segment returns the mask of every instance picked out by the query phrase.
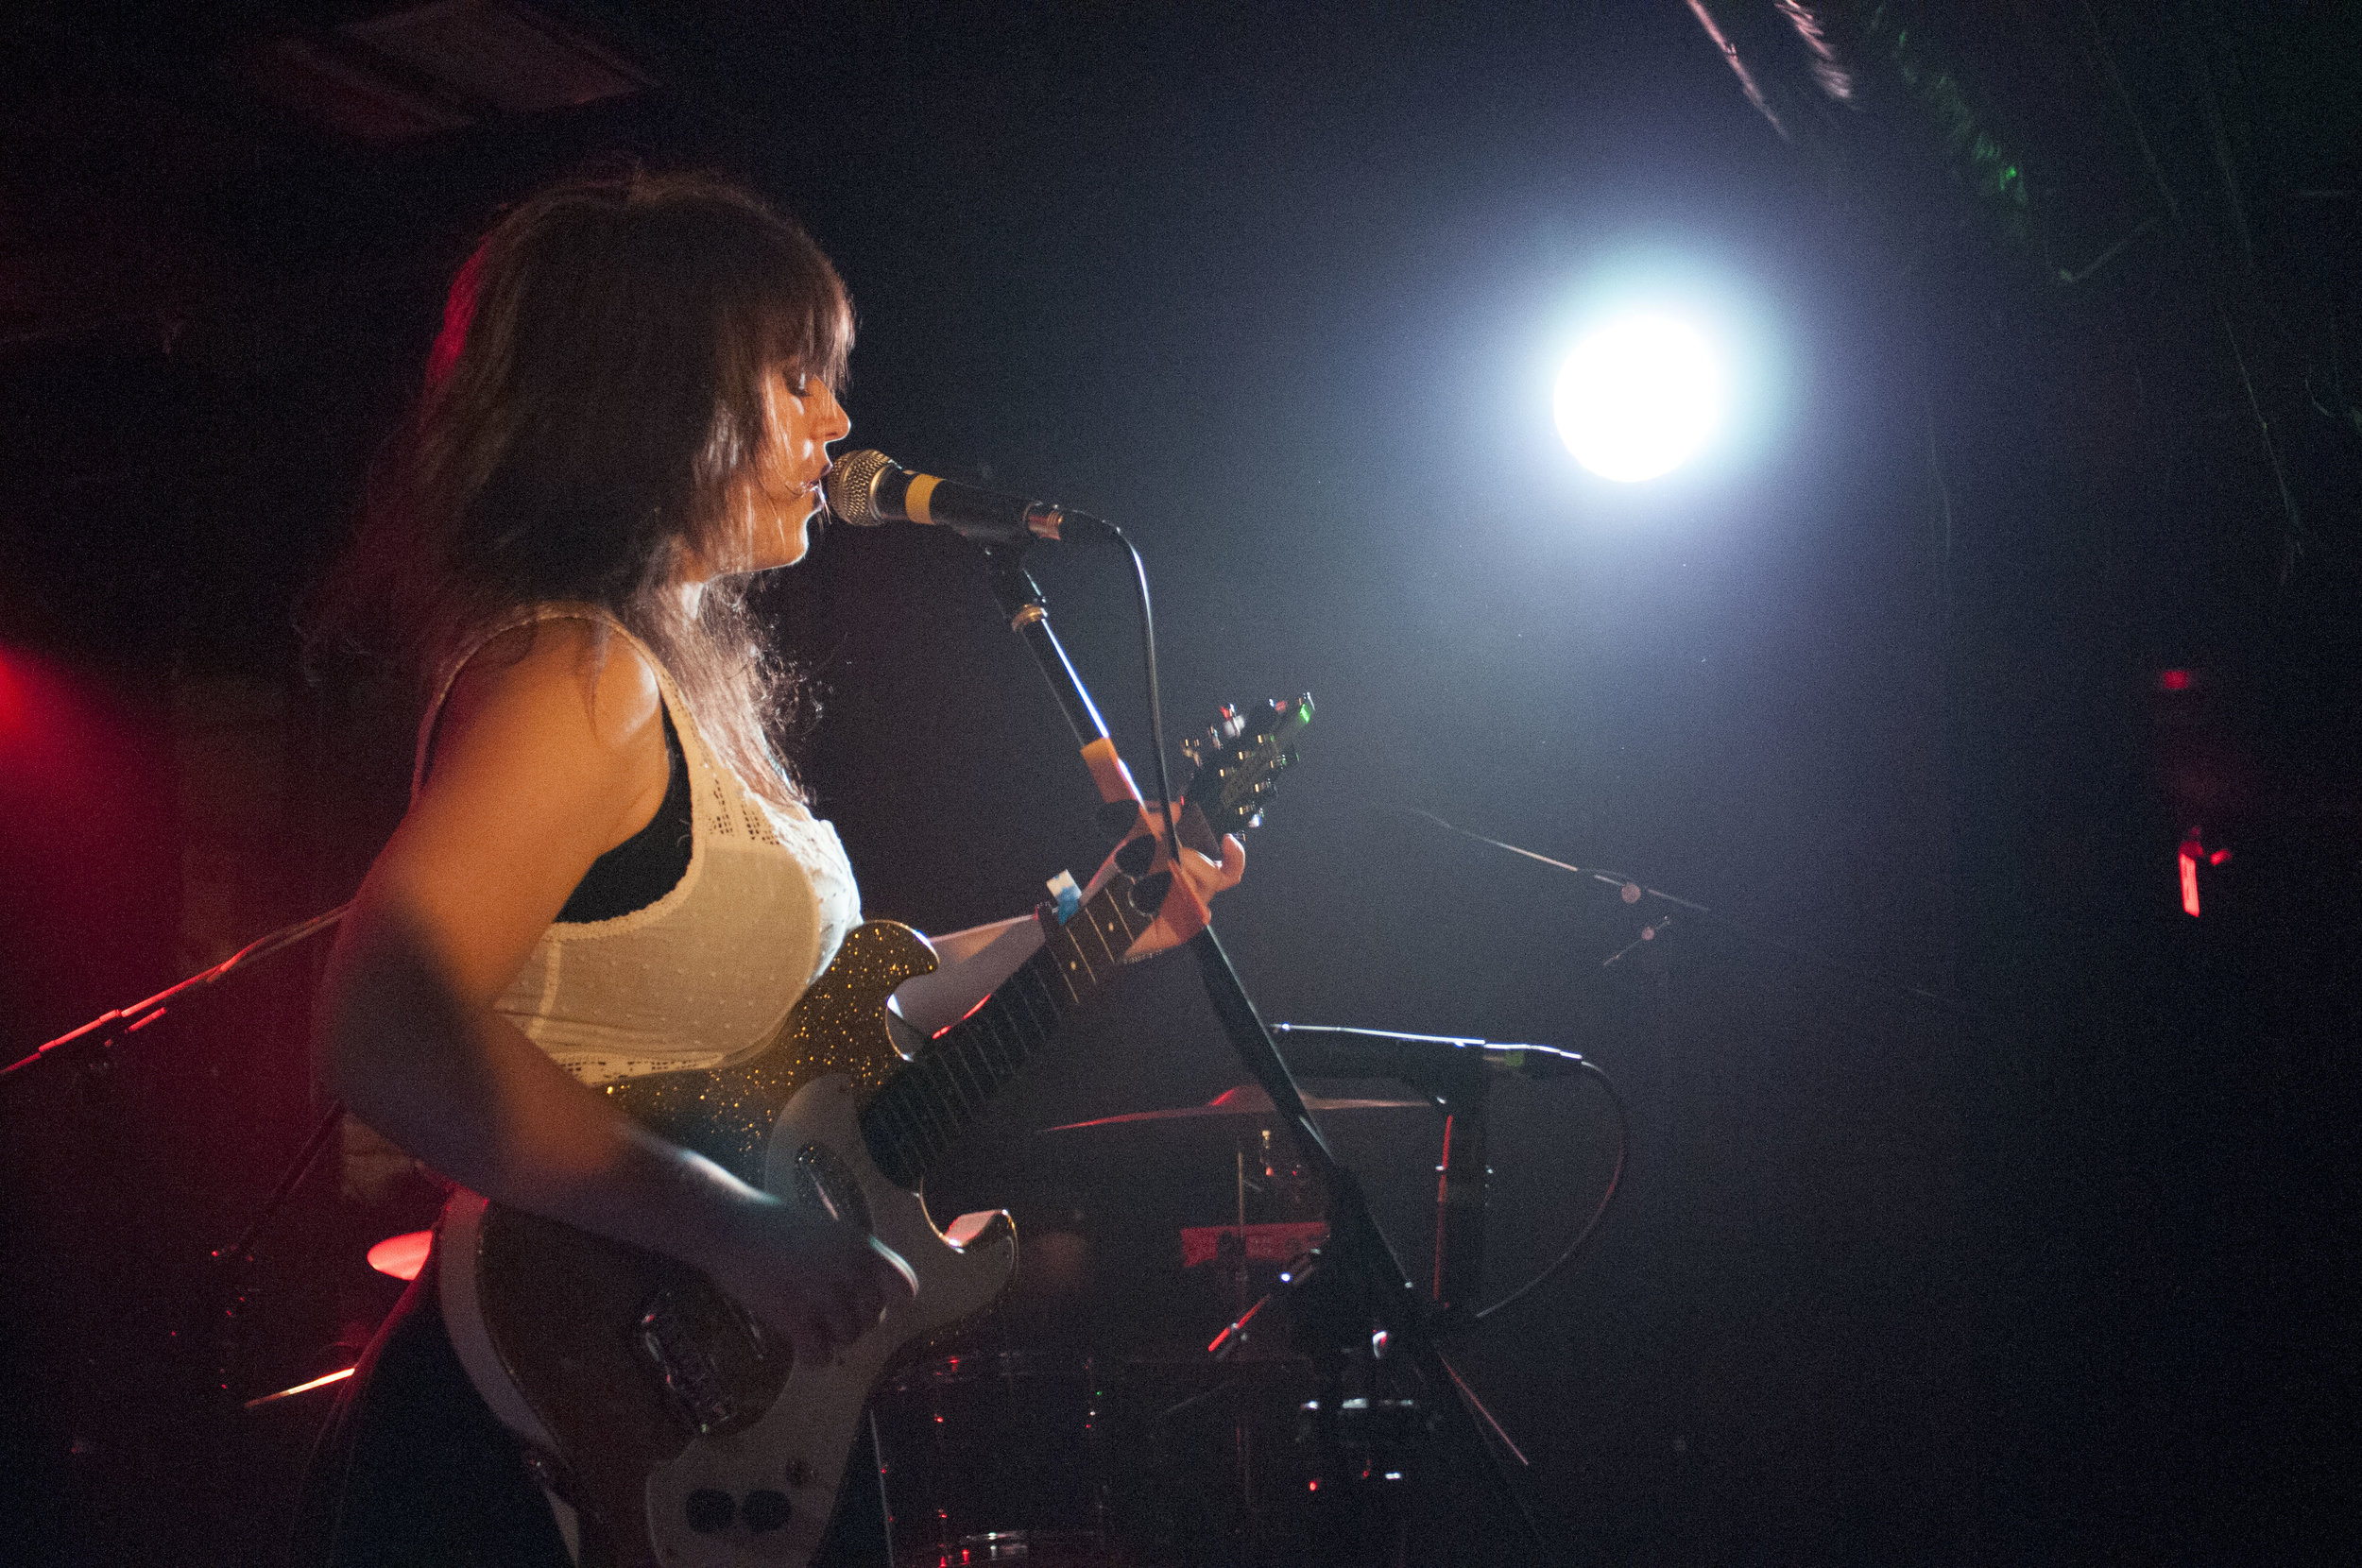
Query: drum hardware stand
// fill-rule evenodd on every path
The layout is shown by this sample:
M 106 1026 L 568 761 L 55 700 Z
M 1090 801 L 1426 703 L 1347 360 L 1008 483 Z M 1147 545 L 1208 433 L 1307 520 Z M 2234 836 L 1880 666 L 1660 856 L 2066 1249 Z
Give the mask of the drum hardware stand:
M 1414 1370 L 1431 1403 L 1426 1419 L 1463 1455 L 1481 1455 L 1496 1510 L 1514 1523 L 1532 1562 L 1549 1560 L 1550 1549 L 1512 1466 L 1523 1458 L 1495 1441 L 1498 1427 L 1444 1356 L 1435 1339 L 1436 1319 L 1377 1221 L 1357 1178 L 1338 1161 L 1311 1119 L 1297 1086 L 1209 923 L 1190 939 L 1210 1001 L 1244 1066 L 1269 1095 L 1308 1166 L 1319 1175 L 1325 1189 L 1330 1235 L 1315 1266 L 1299 1273 L 1290 1288 L 1310 1308 L 1298 1318 L 1337 1367 L 1359 1355 L 1398 1356 Z M 1130 804 L 1136 821 L 1144 813 L 1138 791 L 1116 752 L 1103 720 L 1050 624 L 1042 592 L 1023 565 L 1024 544 L 983 547 L 994 590 L 1013 630 L 1027 643 L 1066 716 L 1105 804 Z M 1343 1527 L 1320 1530 L 1321 1550 L 1331 1555 L 1347 1550 L 1351 1530 Z M 1324 1399 L 1320 1418 L 1325 1436 L 1336 1438 L 1340 1401 Z M 1347 1488 L 1331 1487 L 1340 1509 Z

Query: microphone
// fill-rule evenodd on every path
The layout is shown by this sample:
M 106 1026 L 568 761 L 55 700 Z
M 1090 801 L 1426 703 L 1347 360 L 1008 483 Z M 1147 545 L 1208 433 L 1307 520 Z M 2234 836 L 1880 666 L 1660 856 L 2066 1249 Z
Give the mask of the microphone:
M 984 545 L 1025 544 L 1036 539 L 1059 541 L 1067 525 L 1112 537 L 1113 529 L 1102 520 L 1085 513 L 905 469 L 879 452 L 864 449 L 838 458 L 825 475 L 824 489 L 830 511 L 842 521 L 859 527 L 894 520 L 945 527 Z
M 1291 1069 L 1316 1077 L 1396 1077 L 1418 1085 L 1441 1074 L 1477 1064 L 1492 1075 L 1546 1078 L 1572 1076 L 1584 1068 L 1581 1054 L 1537 1044 L 1496 1044 L 1480 1039 L 1413 1034 L 1344 1027 L 1302 1025 L 1280 1022 L 1269 1026 L 1274 1033 L 1290 1035 L 1285 1054 Z

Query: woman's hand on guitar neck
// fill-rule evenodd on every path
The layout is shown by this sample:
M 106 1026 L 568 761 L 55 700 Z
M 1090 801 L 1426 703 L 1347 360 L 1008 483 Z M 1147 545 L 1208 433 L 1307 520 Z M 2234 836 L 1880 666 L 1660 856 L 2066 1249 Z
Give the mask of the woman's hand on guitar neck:
M 1155 923 L 1138 938 L 1124 957 L 1131 963 L 1187 942 L 1209 922 L 1212 897 L 1239 884 L 1244 874 L 1246 855 L 1244 844 L 1237 834 L 1226 835 L 1214 846 L 1201 818 L 1193 818 L 1186 805 L 1172 813 L 1178 831 L 1178 861 L 1163 861 L 1161 841 L 1153 869 L 1172 868 L 1178 874 Z M 1086 901 L 1096 895 L 1116 869 L 1119 855 L 1150 833 L 1152 806 L 1142 803 L 1137 829 L 1104 861 L 1084 892 Z M 1219 850 L 1219 859 L 1191 845 L 1193 837 Z
M 902 983 L 893 997 L 894 1015 L 924 1039 L 965 1016 L 1042 946 L 1040 925 L 1029 915 L 933 938 L 942 966 Z M 1167 896 L 1158 917 L 1125 954 L 1129 962 L 1185 942 L 1206 924 L 1210 898 L 1238 883 L 1244 872 L 1245 848 L 1235 834 L 1215 844 L 1200 820 L 1203 841 L 1219 851 L 1219 860 L 1188 846 L 1186 831 L 1176 886 Z M 1097 895 L 1117 866 L 1112 853 L 1099 869 L 1083 895 L 1086 900 Z M 916 1040 L 904 1042 L 905 1050 L 915 1048 Z
M 687 1259 L 791 1345 L 797 1361 L 824 1360 L 877 1325 L 889 1301 L 909 1297 L 915 1290 L 915 1274 L 889 1247 L 853 1227 L 765 1194 L 752 1193 L 732 1206 L 721 1235 L 702 1249 L 706 1255 Z

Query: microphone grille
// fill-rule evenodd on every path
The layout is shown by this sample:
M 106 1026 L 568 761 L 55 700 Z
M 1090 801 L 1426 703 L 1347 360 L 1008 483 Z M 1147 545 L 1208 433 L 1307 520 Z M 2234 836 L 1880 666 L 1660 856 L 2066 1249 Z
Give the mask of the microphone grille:
M 875 492 L 878 480 L 896 465 L 881 452 L 864 449 L 837 458 L 826 475 L 823 489 L 830 510 L 840 521 L 858 526 L 870 526 L 888 520 L 876 504 Z

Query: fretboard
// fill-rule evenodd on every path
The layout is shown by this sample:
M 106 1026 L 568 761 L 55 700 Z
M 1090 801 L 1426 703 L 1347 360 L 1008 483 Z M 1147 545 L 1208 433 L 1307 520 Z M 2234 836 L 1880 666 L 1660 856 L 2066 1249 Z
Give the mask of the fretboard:
M 1045 941 L 1045 945 L 967 1016 L 930 1040 L 866 1104 L 859 1116 L 864 1144 L 878 1168 L 902 1187 L 916 1189 L 933 1164 L 954 1145 L 984 1102 L 1021 1069 L 1062 1021 L 1079 1010 L 1122 963 L 1122 956 L 1154 918 L 1132 905 L 1130 878 L 1118 876 Z

